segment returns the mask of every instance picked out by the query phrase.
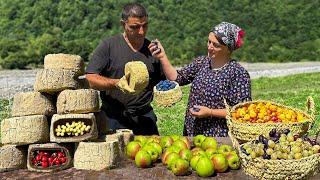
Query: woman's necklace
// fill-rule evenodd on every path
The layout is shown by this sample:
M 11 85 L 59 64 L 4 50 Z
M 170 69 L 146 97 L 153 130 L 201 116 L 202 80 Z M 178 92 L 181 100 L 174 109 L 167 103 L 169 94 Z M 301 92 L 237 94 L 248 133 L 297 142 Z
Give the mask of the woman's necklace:
M 225 67 L 229 64 L 230 60 L 228 61 L 222 66 L 218 68 L 212 68 L 212 71 L 219 71 Z M 212 65 L 213 67 L 213 64 Z

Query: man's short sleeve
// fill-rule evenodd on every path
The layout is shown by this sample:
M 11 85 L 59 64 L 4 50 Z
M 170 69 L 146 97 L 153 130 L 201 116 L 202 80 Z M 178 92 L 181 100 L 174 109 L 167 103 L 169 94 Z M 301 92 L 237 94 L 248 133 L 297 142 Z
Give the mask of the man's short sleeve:
M 86 73 L 91 74 L 89 73 L 99 74 L 103 71 L 108 64 L 109 63 L 110 51 L 110 43 L 107 42 L 109 41 L 102 41 L 99 45 L 95 50 L 89 63 L 86 69 Z

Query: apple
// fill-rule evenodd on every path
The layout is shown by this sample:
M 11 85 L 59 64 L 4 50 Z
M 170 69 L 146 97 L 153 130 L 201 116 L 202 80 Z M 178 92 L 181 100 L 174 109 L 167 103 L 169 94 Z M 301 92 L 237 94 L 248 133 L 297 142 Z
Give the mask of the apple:
M 136 155 L 135 158 L 135 165 L 136 163 L 137 167 L 143 168 L 150 167 L 151 165 L 151 161 L 152 163 L 151 157 L 148 152 L 144 150 L 140 150 Z
M 188 138 L 189 137 L 183 136 L 179 138 L 181 139 L 180 140 L 184 141 L 186 144 L 189 150 L 190 148 L 191 150 L 191 143 Z
M 177 146 L 172 146 L 174 145 L 171 146 L 166 149 L 169 150 L 169 151 L 179 153 L 181 149 L 181 147 Z
M 210 159 L 204 156 L 201 156 L 198 161 L 196 165 L 196 171 L 198 175 L 198 176 L 203 177 L 208 177 L 212 175 L 213 175 L 214 171 L 214 168 L 211 161 L 210 160 Z
M 187 161 L 183 159 L 180 158 L 176 159 L 173 163 L 172 161 L 171 170 L 175 175 L 179 176 L 186 175 L 188 173 L 189 169 L 189 165 L 188 161 Z
M 212 159 L 210 159 L 214 167 L 214 170 L 219 173 L 224 172 L 228 169 L 228 162 L 224 155 L 222 154 L 215 154 L 210 158 Z
M 217 149 L 210 147 L 208 148 L 207 148 L 205 152 L 207 156 L 207 157 L 211 158 L 212 156 L 213 155 L 218 153 Z
M 145 150 L 151 157 L 152 162 L 156 162 L 157 161 L 159 157 L 159 153 L 158 152 L 153 146 L 147 145 L 143 147 L 142 150 Z
M 126 154 L 130 159 L 134 160 L 137 153 L 141 148 L 140 143 L 136 141 L 132 141 L 128 143 L 125 150 L 126 150 Z
M 218 149 L 218 153 L 222 154 L 226 156 L 229 152 L 233 151 L 233 149 L 230 145 L 222 144 Z
M 172 152 L 168 154 L 165 159 L 165 163 L 164 166 L 165 164 L 170 171 L 171 167 L 171 166 L 174 161 L 179 158 L 180 158 L 179 154 L 175 153 L 176 152 Z
M 206 155 L 205 151 L 200 148 L 201 149 L 192 151 L 192 154 L 193 156 L 197 155 L 201 155 L 206 156 Z
M 167 148 L 171 146 L 173 142 L 173 139 L 169 136 L 165 136 L 161 138 L 160 143 L 160 144 L 163 149 Z
M 156 149 L 159 155 L 163 154 L 162 153 L 162 149 L 160 145 L 160 144 L 153 142 L 149 143 L 146 145 L 151 146 Z
M 155 136 L 150 136 L 152 137 L 147 138 L 146 144 L 153 142 L 160 144 L 160 139 L 159 138 Z
M 196 147 L 201 147 L 202 142 L 207 138 L 205 136 L 200 134 L 201 135 L 197 135 L 193 138 L 193 142 Z
M 141 143 L 141 146 L 144 146 L 147 141 L 147 137 L 140 135 L 136 136 L 134 136 L 134 141 L 137 141 Z
M 184 149 L 180 150 L 179 154 L 181 158 L 187 160 L 189 163 L 191 158 L 192 158 L 192 154 L 191 150 L 187 149 Z
M 204 155 L 195 155 L 197 156 L 192 156 L 192 158 L 190 160 L 190 165 L 193 170 L 196 170 L 196 166 L 199 159 L 199 158 L 203 156 Z
M 180 137 L 179 135 L 171 135 L 171 137 L 173 140 L 174 141 L 178 140 Z
M 171 152 L 173 152 L 167 149 L 163 152 L 163 153 L 161 157 L 161 161 L 165 166 L 165 160 L 168 154 L 169 155 Z
M 226 157 L 228 164 L 228 165 L 231 169 L 235 170 L 240 168 L 240 161 L 239 157 L 235 151 L 233 151 L 226 156 Z
M 217 149 L 218 145 L 217 140 L 213 137 L 206 137 L 204 141 L 203 141 L 201 145 L 202 149 L 206 150 L 207 149 L 210 147 L 216 149 Z
M 179 139 L 175 141 L 174 141 L 172 145 L 173 146 L 179 147 L 181 149 L 188 149 L 188 145 L 183 141 Z

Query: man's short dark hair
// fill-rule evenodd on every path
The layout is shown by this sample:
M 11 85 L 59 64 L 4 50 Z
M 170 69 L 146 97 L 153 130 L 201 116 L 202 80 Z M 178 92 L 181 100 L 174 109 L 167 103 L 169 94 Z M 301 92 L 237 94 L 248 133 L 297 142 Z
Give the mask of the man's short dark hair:
M 147 17 L 148 15 L 146 10 L 141 4 L 135 3 L 130 3 L 128 4 L 127 4 L 123 7 L 122 12 L 122 19 L 123 21 L 127 21 L 129 17 L 135 17 L 140 18 Z

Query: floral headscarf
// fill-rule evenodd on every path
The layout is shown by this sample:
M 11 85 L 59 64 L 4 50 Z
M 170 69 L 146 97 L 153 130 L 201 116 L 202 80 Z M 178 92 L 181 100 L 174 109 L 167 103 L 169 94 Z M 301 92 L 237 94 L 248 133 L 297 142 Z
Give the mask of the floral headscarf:
M 243 43 L 242 37 L 243 38 L 245 33 L 244 32 L 241 28 L 234 24 L 226 22 L 223 22 L 213 27 L 211 31 L 219 37 L 221 38 L 221 39 L 226 45 L 230 51 L 233 51 L 241 47 Z

